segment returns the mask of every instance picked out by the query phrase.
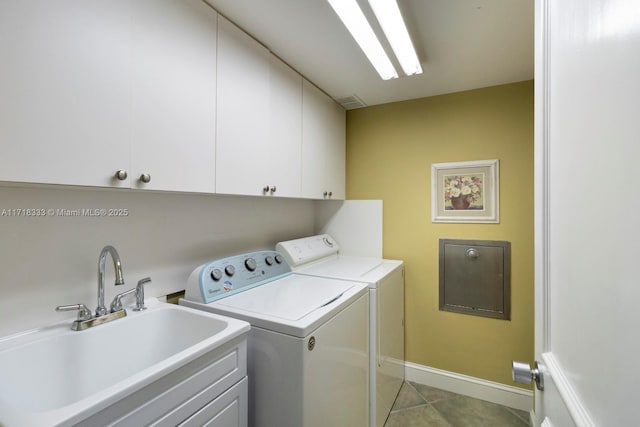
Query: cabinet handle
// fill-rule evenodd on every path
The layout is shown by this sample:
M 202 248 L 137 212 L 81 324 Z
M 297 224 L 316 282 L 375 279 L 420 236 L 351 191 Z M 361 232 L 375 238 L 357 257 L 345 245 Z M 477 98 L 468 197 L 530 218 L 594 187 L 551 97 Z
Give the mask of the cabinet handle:
M 328 195 L 331 199 L 332 196 L 332 194 L 331 190 L 328 194 Z
M 323 193 L 324 198 L 325 197 L 326 198 L 327 197 L 329 193 L 326 191 Z
M 144 173 L 140 175 L 140 181 L 144 183 L 149 183 L 151 181 L 151 177 L 150 174 L 146 174 Z
M 263 190 L 262 188 L 263 193 L 268 193 L 270 189 L 270 187 L 271 186 L 267 185 L 263 187 Z
M 276 192 L 277 189 L 276 186 L 272 186 L 270 189 L 270 191 L 272 194 Z
M 128 175 L 126 171 L 124 170 L 117 170 L 114 176 L 117 179 L 123 181 L 127 179 Z

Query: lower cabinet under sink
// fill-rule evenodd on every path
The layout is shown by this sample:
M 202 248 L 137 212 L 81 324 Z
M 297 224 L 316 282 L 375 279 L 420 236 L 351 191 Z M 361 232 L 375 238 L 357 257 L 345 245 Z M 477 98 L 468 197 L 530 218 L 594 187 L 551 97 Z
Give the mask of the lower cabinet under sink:
M 161 426 L 200 426 L 204 425 L 224 427 L 243 427 L 247 425 L 248 387 L 246 364 L 247 351 L 246 338 L 243 336 L 229 342 L 217 349 L 204 355 L 138 391 L 118 401 L 101 411 L 74 425 L 86 427 L 104 426 L 137 427 L 142 425 Z

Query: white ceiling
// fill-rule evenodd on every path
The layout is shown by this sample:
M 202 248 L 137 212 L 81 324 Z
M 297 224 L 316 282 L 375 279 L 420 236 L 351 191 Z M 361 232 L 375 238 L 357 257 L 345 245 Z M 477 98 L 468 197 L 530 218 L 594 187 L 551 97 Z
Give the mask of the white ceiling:
M 386 81 L 382 81 L 326 0 L 206 0 L 220 13 L 250 34 L 309 80 L 336 99 L 356 95 L 367 105 L 372 105 L 436 95 L 532 79 L 534 71 L 534 0 L 397 0 L 424 69 L 423 74 Z M 366 15 L 373 16 L 365 0 L 359 0 Z M 381 33 L 375 24 L 374 31 Z

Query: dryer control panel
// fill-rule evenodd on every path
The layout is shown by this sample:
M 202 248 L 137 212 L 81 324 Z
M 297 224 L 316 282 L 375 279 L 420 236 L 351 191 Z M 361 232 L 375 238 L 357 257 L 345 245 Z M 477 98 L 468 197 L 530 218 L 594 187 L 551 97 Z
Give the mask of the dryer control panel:
M 264 284 L 291 273 L 291 268 L 282 255 L 274 251 L 259 251 L 215 260 L 204 264 L 196 268 L 190 275 L 185 292 L 185 299 L 192 301 L 208 303 Z
M 295 267 L 331 256 L 336 255 L 339 251 L 339 247 L 336 241 L 328 234 L 322 234 L 288 241 L 280 242 L 276 245 L 276 250 L 284 256 L 286 260 L 291 266 Z

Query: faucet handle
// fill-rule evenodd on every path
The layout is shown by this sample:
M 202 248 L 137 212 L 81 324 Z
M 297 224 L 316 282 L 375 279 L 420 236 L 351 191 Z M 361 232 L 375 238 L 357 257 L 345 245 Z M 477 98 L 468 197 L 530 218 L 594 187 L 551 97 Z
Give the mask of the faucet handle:
M 92 312 L 86 305 L 78 303 L 80 304 L 65 305 L 56 307 L 55 311 L 67 311 L 78 310 L 78 314 L 77 321 L 83 321 L 90 320 L 92 317 Z
M 151 278 L 149 276 L 138 281 L 136 288 L 136 307 L 132 310 L 137 311 L 145 310 L 146 308 L 144 304 L 144 285 L 151 282 Z
M 121 300 L 126 296 L 136 293 L 136 289 L 134 288 L 116 295 L 112 301 L 110 307 L 111 314 L 112 313 L 117 312 L 123 310 L 122 304 Z

